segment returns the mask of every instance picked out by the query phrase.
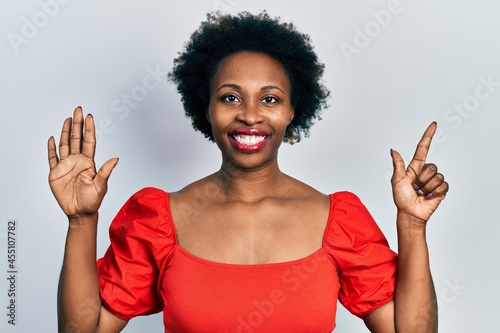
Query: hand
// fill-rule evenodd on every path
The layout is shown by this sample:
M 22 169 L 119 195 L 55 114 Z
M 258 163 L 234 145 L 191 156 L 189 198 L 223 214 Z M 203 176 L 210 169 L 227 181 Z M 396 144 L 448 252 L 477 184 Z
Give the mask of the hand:
M 391 150 L 391 154 L 393 162 L 394 170 L 391 181 L 394 201 L 397 207 L 399 213 L 403 213 L 420 221 L 425 224 L 444 198 L 448 191 L 449 187 L 442 174 L 437 172 L 437 166 L 431 163 L 426 163 L 426 159 L 432 139 L 437 127 L 436 121 L 429 125 L 418 144 L 413 158 L 406 169 L 404 161 L 400 154 L 396 150 Z
M 49 183 L 52 192 L 63 211 L 70 219 L 96 214 L 107 191 L 107 181 L 118 160 L 117 158 L 110 159 L 96 172 L 94 158 L 96 142 L 95 135 L 95 127 L 93 117 L 89 114 L 83 123 L 83 115 L 81 107 L 76 107 L 73 118 L 67 118 L 63 124 L 59 146 L 59 157 L 57 153 L 54 137 L 50 137 L 48 141 L 48 159 L 50 168 Z

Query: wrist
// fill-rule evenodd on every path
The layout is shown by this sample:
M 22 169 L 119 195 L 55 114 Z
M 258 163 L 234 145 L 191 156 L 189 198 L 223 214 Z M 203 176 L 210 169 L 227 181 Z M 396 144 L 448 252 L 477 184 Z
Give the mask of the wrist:
M 82 227 L 90 225 L 94 225 L 95 226 L 98 219 L 98 212 L 93 213 L 81 215 L 74 215 L 68 216 L 68 220 L 70 228 L 71 227 Z
M 421 219 L 403 212 L 398 211 L 397 216 L 397 227 L 398 233 L 403 232 L 406 234 L 425 234 L 427 223 L 427 221 Z

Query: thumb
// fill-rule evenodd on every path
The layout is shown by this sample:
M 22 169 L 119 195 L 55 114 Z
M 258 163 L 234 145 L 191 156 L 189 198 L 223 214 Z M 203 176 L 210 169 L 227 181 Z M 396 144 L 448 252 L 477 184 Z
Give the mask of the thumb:
M 393 169 L 392 182 L 393 184 L 398 181 L 404 177 L 406 173 L 405 170 L 405 163 L 400 153 L 392 149 L 391 150 L 391 154 L 393 165 Z
M 94 181 L 99 192 L 102 190 L 100 189 L 105 189 L 107 185 L 107 182 L 110 176 L 112 171 L 117 164 L 119 160 L 118 158 L 112 158 L 105 162 L 98 171 Z

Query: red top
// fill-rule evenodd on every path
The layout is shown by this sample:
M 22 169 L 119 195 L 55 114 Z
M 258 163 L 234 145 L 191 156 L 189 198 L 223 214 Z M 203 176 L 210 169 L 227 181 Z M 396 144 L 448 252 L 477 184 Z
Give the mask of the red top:
M 113 221 L 110 227 L 111 244 L 103 258 L 98 260 L 101 299 L 105 307 L 117 317 L 127 320 L 139 315 L 145 315 L 163 311 L 165 332 L 305 332 L 330 332 L 335 328 L 336 298 L 353 314 L 362 317 L 393 299 L 396 277 L 397 255 L 390 249 L 384 236 L 367 210 L 354 194 L 347 192 L 340 192 L 330 195 L 330 211 L 321 249 L 304 258 L 288 262 L 250 265 L 217 263 L 193 255 L 178 245 L 173 221 L 169 208 L 169 194 L 156 188 L 145 188 L 135 194 L 126 202 Z

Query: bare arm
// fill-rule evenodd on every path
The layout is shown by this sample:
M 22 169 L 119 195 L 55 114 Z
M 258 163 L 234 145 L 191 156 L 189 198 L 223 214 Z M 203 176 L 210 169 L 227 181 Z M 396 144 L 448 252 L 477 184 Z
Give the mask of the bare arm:
M 60 278 L 58 296 L 58 318 L 59 332 L 97 332 L 108 333 L 121 331 L 127 322 L 116 317 L 102 307 L 99 295 L 99 284 L 96 263 L 96 239 L 98 216 L 98 209 L 107 190 L 107 182 L 112 170 L 117 163 L 117 159 L 109 159 L 97 173 L 94 162 L 95 144 L 95 127 L 91 115 L 87 116 L 84 123 L 81 107 L 74 110 L 74 117 L 66 119 L 62 129 L 59 147 L 59 156 L 56 151 L 55 139 L 51 137 L 48 142 L 48 156 L 50 169 L 49 182 L 52 192 L 69 221 L 63 264 Z
M 374 311 L 364 318 L 365 324 L 372 333 L 387 333 L 400 332 L 404 333 L 423 332 L 437 332 L 438 317 L 437 312 L 437 302 L 433 283 L 430 271 L 428 251 L 425 236 L 425 229 L 418 225 L 412 225 L 412 219 L 406 220 L 404 216 L 398 216 L 398 249 L 399 253 L 397 283 L 395 294 L 395 301 L 390 302 Z
M 394 301 L 376 310 L 365 318 L 366 325 L 373 332 L 437 332 L 438 328 L 437 302 L 430 269 L 428 249 L 426 239 L 426 225 L 430 217 L 445 197 L 448 190 L 448 185 L 442 174 L 438 173 L 436 165 L 424 163 L 437 125 L 433 122 L 427 129 L 418 145 L 412 160 L 406 169 L 401 155 L 395 151 L 391 151 L 394 167 L 394 173 L 392 179 L 393 196 L 397 208 L 398 260 L 398 269 L 397 282 Z
M 421 226 L 421 221 L 417 221 L 413 218 L 402 213 L 398 213 L 398 248 L 399 254 L 398 277 L 395 298 L 395 318 L 396 328 L 398 332 L 438 332 L 438 316 L 436 295 L 430 270 L 428 250 L 425 235 L 425 225 Z
M 119 332 L 126 326 L 127 322 L 113 315 L 102 306 L 99 294 L 99 284 L 96 263 L 96 236 L 97 214 L 94 216 L 77 219 L 70 219 L 66 242 L 63 265 L 59 282 L 58 301 L 58 320 L 59 332 L 69 333 L 76 332 L 99 332 L 106 333 Z

